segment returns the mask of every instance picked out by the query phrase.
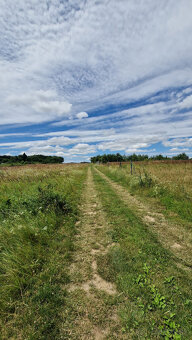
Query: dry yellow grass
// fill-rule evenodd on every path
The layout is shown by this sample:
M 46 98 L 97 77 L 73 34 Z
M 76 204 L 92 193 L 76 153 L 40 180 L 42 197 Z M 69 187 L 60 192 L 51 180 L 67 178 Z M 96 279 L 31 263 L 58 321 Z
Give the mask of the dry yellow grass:
M 185 193 L 191 197 L 192 195 L 192 162 L 177 161 L 173 162 L 174 161 L 144 161 L 142 162 L 133 162 L 133 175 L 143 174 L 146 172 L 151 175 L 152 178 L 166 187 L 170 189 L 175 193 L 181 193 L 181 192 Z M 122 173 L 117 176 L 127 178 L 128 181 L 130 178 L 130 163 L 122 163 L 121 172 Z M 107 167 L 109 168 L 111 172 L 116 172 L 120 167 L 119 163 L 108 163 Z
M 42 173 L 44 177 L 49 176 L 53 176 L 55 172 L 55 174 L 69 174 L 72 172 L 74 173 L 75 170 L 79 171 L 79 170 L 84 168 L 87 165 L 83 164 L 29 164 L 31 165 L 17 166 L 0 167 L 0 182 L 4 183 L 6 181 L 15 181 L 25 177 L 33 179 L 36 177 L 42 176 Z
M 148 172 L 159 181 L 163 183 L 175 191 L 179 190 L 185 191 L 187 194 L 192 195 L 192 163 L 178 162 L 179 163 L 165 162 L 167 163 L 161 162 L 143 162 L 136 163 L 135 161 L 134 165 L 137 172 L 140 170 L 141 171 L 146 171 Z

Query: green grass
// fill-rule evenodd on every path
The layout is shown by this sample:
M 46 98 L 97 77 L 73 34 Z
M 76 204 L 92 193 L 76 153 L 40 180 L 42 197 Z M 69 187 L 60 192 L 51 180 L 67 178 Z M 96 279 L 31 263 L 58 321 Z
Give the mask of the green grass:
M 127 335 L 133 339 L 191 339 L 192 335 L 192 319 L 191 312 L 192 302 L 190 278 L 188 272 L 179 269 L 176 264 L 177 259 L 167 250 L 163 248 L 156 237 L 138 217 L 134 212 L 130 210 L 111 188 L 109 184 L 94 171 L 94 179 L 109 222 L 112 227 L 111 234 L 113 241 L 118 244 L 113 247 L 109 253 L 98 261 L 99 271 L 104 278 L 116 282 L 118 290 L 124 297 L 124 303 L 119 312 L 122 322 L 122 329 Z
M 86 168 L 80 167 L 68 169 L 53 166 L 51 167 L 40 167 L 35 170 L 28 168 L 20 168 L 7 173 L 1 172 L 0 207 L 0 321 L 2 339 L 53 339 L 58 338 L 61 312 L 65 306 L 66 292 L 63 287 L 69 281 L 68 274 L 71 253 L 73 249 L 73 240 L 75 233 L 75 222 L 78 217 L 78 205 L 80 201 L 81 190 L 85 178 Z
M 76 317 L 85 311 L 85 299 L 90 305 L 89 310 L 92 311 L 88 319 L 95 320 L 93 324 L 104 324 L 111 306 L 117 308 L 122 324 L 121 329 L 127 338 L 136 339 L 192 339 L 192 319 L 191 272 L 180 269 L 178 259 L 162 246 L 156 237 L 134 212 L 118 197 L 107 182 L 94 171 L 94 180 L 110 226 L 109 231 L 109 238 L 115 244 L 108 252 L 97 256 L 98 273 L 105 279 L 116 283 L 119 295 L 114 298 L 105 296 L 101 294 L 95 297 L 95 303 L 93 307 L 89 298 L 83 293 L 81 297 L 74 292 L 68 293 L 65 288 L 69 280 L 69 267 L 74 246 L 73 242 L 76 231 L 75 222 L 79 217 L 78 206 L 81 202 L 82 189 L 86 175 L 86 166 L 73 166 L 67 167 L 59 166 L 46 166 L 9 168 L 5 171 L 0 171 L 0 314 L 1 339 L 25 339 L 29 340 L 71 338 Z M 150 178 L 143 177 L 144 185 L 134 188 L 133 183 L 130 190 L 147 191 L 155 188 L 150 182 Z M 123 174 L 119 181 L 123 183 Z

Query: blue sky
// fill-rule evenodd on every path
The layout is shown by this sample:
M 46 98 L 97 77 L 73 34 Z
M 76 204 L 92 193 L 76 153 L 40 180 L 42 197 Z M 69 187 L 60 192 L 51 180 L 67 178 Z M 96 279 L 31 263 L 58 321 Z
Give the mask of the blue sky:
M 87 161 L 92 156 L 97 154 L 119 152 L 123 154 L 140 153 L 152 155 L 161 153 L 170 156 L 183 152 L 192 157 L 192 24 L 191 16 L 192 10 L 192 0 L 128 0 L 5 0 L 1 0 L 0 19 L 0 72 L 1 76 L 0 87 L 0 154 L 39 154 L 63 156 L 66 162 Z

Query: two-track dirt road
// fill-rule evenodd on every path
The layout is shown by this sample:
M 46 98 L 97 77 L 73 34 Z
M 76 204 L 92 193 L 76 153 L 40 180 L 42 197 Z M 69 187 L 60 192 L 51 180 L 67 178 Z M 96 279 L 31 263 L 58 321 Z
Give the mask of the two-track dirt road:
M 167 221 L 163 215 L 154 211 L 134 197 L 125 189 L 120 185 L 111 180 L 97 169 L 92 170 L 89 168 L 86 182 L 82 197 L 82 202 L 80 207 L 81 217 L 77 224 L 78 232 L 76 236 L 75 245 L 72 262 L 70 269 L 70 283 L 66 288 L 68 292 L 67 297 L 67 318 L 65 313 L 65 319 L 62 326 L 62 339 L 120 339 L 131 339 L 128 333 L 124 334 L 119 314 L 119 309 L 122 301 L 114 283 L 104 280 L 99 272 L 98 264 L 102 266 L 99 260 L 100 256 L 107 253 L 111 247 L 116 247 L 119 245 L 113 243 L 109 233 L 111 227 L 108 223 L 105 213 L 93 180 L 93 176 L 95 172 L 110 185 L 115 192 L 138 216 L 157 236 L 163 247 L 169 249 L 174 255 L 177 260 L 177 264 L 185 269 L 190 271 L 189 259 L 188 254 L 191 247 L 189 238 L 185 231 Z

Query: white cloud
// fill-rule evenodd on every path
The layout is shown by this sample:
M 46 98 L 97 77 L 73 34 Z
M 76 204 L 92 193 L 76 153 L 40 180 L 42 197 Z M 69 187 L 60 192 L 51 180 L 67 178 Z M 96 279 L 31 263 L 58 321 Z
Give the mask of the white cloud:
M 60 156 L 64 157 L 65 161 L 69 162 L 72 161 L 78 162 L 81 161 L 89 161 L 90 157 L 88 154 L 92 154 L 96 151 L 96 147 L 88 144 L 77 144 L 72 147 L 67 149 L 62 147 L 58 145 L 52 146 L 54 145 L 43 145 L 37 144 L 35 145 L 31 145 L 27 150 L 22 149 L 21 153 L 26 152 L 28 156 L 29 155 L 38 154 L 51 155 Z M 24 145 L 20 146 L 24 148 Z
M 54 100 L 57 98 L 57 94 L 53 91 L 50 90 L 46 91 L 41 90 L 37 91 L 26 92 L 25 94 L 9 95 L 6 99 L 6 103 L 12 108 L 22 113 L 13 117 L 12 113 L 10 117 L 2 116 L 1 124 L 5 124 L 10 122 L 10 119 L 12 119 L 12 122 L 24 123 L 29 122 L 33 123 L 34 121 L 41 122 L 52 120 L 60 118 L 69 114 L 71 110 L 72 104 L 65 101 Z M 26 112 L 31 112 L 33 113 L 30 115 L 26 115 Z
M 85 112 L 80 112 L 76 114 L 76 116 L 78 119 L 87 118 L 88 116 L 89 115 Z
M 187 108 L 185 109 L 192 108 L 192 95 L 190 95 L 186 97 L 183 101 L 179 103 L 179 107 L 184 109 Z
M 181 147 L 192 147 L 192 138 L 175 138 L 175 139 L 164 141 L 163 144 L 168 147 L 176 148 Z
M 72 140 L 70 138 L 63 136 L 59 136 L 61 137 L 53 137 L 49 139 L 48 138 L 48 143 L 52 145 L 60 145 L 65 146 L 63 145 L 68 145 L 72 144 Z
M 85 144 L 81 143 L 83 144 L 78 144 L 74 146 L 74 147 L 69 150 L 70 155 L 71 154 L 80 155 L 85 155 L 90 153 L 94 153 L 96 151 L 96 147 L 93 145 L 86 144 L 84 143 Z
M 192 107 L 191 85 L 192 73 L 191 63 L 192 53 L 191 37 L 192 23 L 191 19 L 192 5 L 191 0 L 175 1 L 171 0 L 156 2 L 150 0 L 146 2 L 131 0 L 92 1 L 28 0 L 23 1 L 1 0 L 0 27 L 1 34 L 0 41 L 0 100 L 1 104 L 0 121 L 2 128 L 4 124 L 37 124 L 50 121 L 50 126 L 38 127 L 36 136 L 29 133 L 28 141 L 22 142 L 22 135 L 9 135 L 1 133 L 2 138 L 11 137 L 9 142 L 2 140 L 2 147 L 49 152 L 68 152 L 63 147 L 68 147 L 74 158 L 76 152 L 82 155 L 98 151 L 141 150 L 159 142 L 165 142 L 171 138 L 177 143 L 179 137 L 190 138 L 192 129 L 192 114 L 186 111 Z M 188 139 L 180 145 L 187 147 L 192 147 Z M 58 145 L 63 150 L 55 150 Z M 58 128 L 64 130 L 53 132 Z M 178 147 L 171 144 L 167 147 Z
M 9 137 L 15 136 L 18 137 L 25 136 L 29 136 L 29 134 L 27 133 L 3 133 L 5 134 L 0 134 L 0 138 Z
M 53 101 L 49 101 L 51 102 L 39 102 L 32 106 L 33 109 L 37 112 L 54 113 L 57 115 L 55 116 L 62 116 L 65 114 L 70 112 L 72 104 L 65 102 Z
M 170 152 L 174 152 L 179 153 L 188 152 L 189 150 L 189 148 L 181 148 L 183 149 L 177 148 L 172 148 L 171 147 Z
M 30 155 L 36 154 L 53 155 L 59 152 L 64 152 L 64 149 L 59 146 L 54 146 L 54 147 L 50 145 L 47 145 L 43 146 L 32 146 L 27 150 L 27 154 Z

